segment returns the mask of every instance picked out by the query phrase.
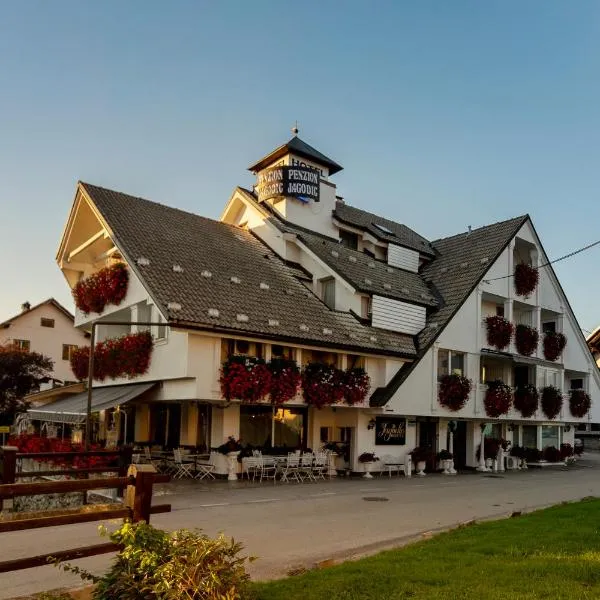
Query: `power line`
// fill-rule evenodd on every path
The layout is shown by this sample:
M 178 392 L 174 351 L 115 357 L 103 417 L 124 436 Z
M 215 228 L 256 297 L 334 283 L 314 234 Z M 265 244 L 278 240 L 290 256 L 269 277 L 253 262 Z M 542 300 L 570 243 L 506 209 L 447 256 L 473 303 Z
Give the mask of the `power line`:
M 539 266 L 536 269 L 538 270 L 547 266 L 552 265 L 566 259 L 576 255 L 592 248 L 600 244 L 600 240 L 595 242 L 581 248 L 563 256 Z M 489 283 L 493 281 L 514 277 L 514 273 L 507 275 L 483 280 L 484 283 Z

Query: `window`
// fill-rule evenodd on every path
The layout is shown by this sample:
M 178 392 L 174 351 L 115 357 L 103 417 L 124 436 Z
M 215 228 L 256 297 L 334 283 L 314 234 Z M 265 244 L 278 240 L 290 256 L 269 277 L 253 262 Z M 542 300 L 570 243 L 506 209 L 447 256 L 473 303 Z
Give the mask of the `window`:
M 320 281 L 321 288 L 321 298 L 326 305 L 331 309 L 335 309 L 335 280 L 332 278 L 328 278 Z
M 576 379 L 571 379 L 570 384 L 570 389 L 573 390 L 579 390 L 584 389 L 583 380 L 583 378 L 578 378 Z
M 240 410 L 240 438 L 244 443 L 256 447 L 266 447 L 277 446 L 291 449 L 303 447 L 306 421 L 305 417 L 306 409 L 300 408 L 275 408 L 267 406 L 253 406 L 241 405 Z
M 354 233 L 348 231 L 340 230 L 339 234 L 340 240 L 340 244 L 345 247 L 354 250 L 358 250 L 358 234 Z
M 464 375 L 465 371 L 465 357 L 464 353 L 440 349 L 438 352 L 438 382 L 446 375 L 453 374 Z
M 293 348 L 286 346 L 275 344 L 271 346 L 271 351 L 272 357 L 277 358 L 282 358 L 292 360 L 294 357 L 294 352 Z
M 62 347 L 62 359 L 65 360 L 70 360 L 73 352 L 79 347 L 76 345 L 63 344 Z
M 504 306 L 496 306 L 496 316 L 504 317 Z
M 560 447 L 560 428 L 557 426 L 542 426 L 542 449 L 551 446 L 558 448 Z
M 544 334 L 547 333 L 555 333 L 556 331 L 556 323 L 553 321 L 549 322 L 546 322 L 542 324 L 542 330 Z
M 537 426 L 524 425 L 522 428 L 522 445 L 526 448 L 537 448 Z
M 30 341 L 28 340 L 16 339 L 13 340 L 13 345 L 16 349 L 28 352 L 30 351 Z
M 55 321 L 54 319 L 42 317 L 40 322 L 42 327 L 54 328 L 55 326 Z
M 361 316 L 366 319 L 371 319 L 372 315 L 372 297 L 368 296 L 363 296 L 361 299 Z

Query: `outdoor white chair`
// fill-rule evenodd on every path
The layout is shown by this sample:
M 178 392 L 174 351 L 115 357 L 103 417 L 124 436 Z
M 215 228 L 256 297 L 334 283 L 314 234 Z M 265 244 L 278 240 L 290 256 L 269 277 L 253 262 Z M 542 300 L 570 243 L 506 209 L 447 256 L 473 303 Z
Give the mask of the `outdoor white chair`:
M 314 458 L 313 454 L 305 453 L 300 456 L 300 462 L 298 472 L 300 478 L 303 482 L 306 478 L 307 479 L 314 482 L 315 478 L 313 475 L 313 464 Z
M 265 457 L 261 454 L 257 459 L 258 463 L 258 470 L 260 473 L 260 480 L 262 483 L 263 479 L 273 479 L 274 485 L 276 482 L 277 470 L 277 466 L 274 460 L 270 460 Z
M 300 456 L 295 453 L 289 453 L 283 468 L 281 482 L 289 482 L 292 477 L 296 482 L 300 482 L 299 472 L 300 460 Z
M 248 480 L 252 477 L 253 481 L 254 480 L 259 469 L 259 462 L 260 458 L 256 456 L 250 457 L 242 457 L 242 480 L 245 474 Z
M 327 452 L 317 452 L 314 456 L 314 460 L 312 470 L 313 477 L 315 480 L 320 478 L 325 480 L 329 470 L 329 458 Z
M 174 472 L 173 479 L 180 479 L 184 477 L 188 477 L 192 478 L 194 476 L 193 471 L 194 464 L 193 460 L 184 460 L 180 449 L 174 449 L 173 454 L 173 463 L 177 470 Z
M 211 479 L 215 479 L 215 476 L 213 472 L 215 469 L 215 465 L 212 459 L 212 453 L 208 460 L 204 460 L 196 461 L 195 466 L 196 473 L 195 474 L 195 479 L 202 480 L 206 478 Z

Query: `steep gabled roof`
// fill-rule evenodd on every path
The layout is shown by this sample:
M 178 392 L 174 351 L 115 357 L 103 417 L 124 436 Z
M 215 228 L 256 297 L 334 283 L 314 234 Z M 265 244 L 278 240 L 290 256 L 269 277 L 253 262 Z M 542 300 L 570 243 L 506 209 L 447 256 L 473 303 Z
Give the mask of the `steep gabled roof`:
M 26 310 L 19 313 L 8 319 L 0 323 L 0 327 L 5 327 L 9 325 L 13 322 L 26 314 L 30 313 L 43 306 L 49 304 L 53 306 L 61 312 L 72 322 L 74 322 L 74 318 L 73 314 L 69 311 L 61 304 L 53 298 L 49 298 Z
M 405 225 L 382 217 L 377 215 L 348 205 L 344 202 L 338 201 L 333 212 L 334 217 L 341 222 L 359 229 L 367 231 L 376 238 L 383 241 L 394 244 L 407 247 L 429 256 L 434 256 L 435 252 L 429 241 Z M 392 233 L 388 233 L 376 225 L 380 225 Z
M 528 215 L 518 217 L 479 228 L 473 231 L 434 241 L 431 245 L 439 256 L 423 269 L 422 275 L 442 296 L 444 303 L 442 307 L 429 315 L 425 329 L 418 335 L 418 358 L 408 367 L 399 371 L 390 381 L 388 385 L 375 391 L 370 400 L 371 406 L 384 406 L 416 366 L 422 357 L 445 328 L 482 279 L 490 267 L 498 258 L 518 231 L 529 219 Z
M 248 231 L 160 204 L 81 182 L 83 189 L 107 223 L 115 243 L 138 275 L 171 324 L 185 327 L 257 336 L 280 341 L 291 341 L 332 348 L 411 357 L 415 355 L 414 339 L 410 336 L 361 325 L 350 313 L 332 311 L 297 279 L 297 269 L 289 267 L 261 241 Z M 141 257 L 148 259 L 148 266 L 139 266 L 136 261 Z M 219 317 L 211 316 L 208 309 L 216 309 Z M 179 311 L 168 307 L 173 303 L 181 305 Z M 177 264 L 184 270 L 178 273 L 172 269 Z M 232 282 L 231 277 L 238 278 L 239 283 Z M 210 277 L 202 276 L 208 270 Z
M 248 168 L 249 171 L 256 172 L 261 170 L 287 154 L 291 153 L 327 167 L 331 176 L 343 169 L 343 167 L 314 148 L 296 136 L 270 153 Z

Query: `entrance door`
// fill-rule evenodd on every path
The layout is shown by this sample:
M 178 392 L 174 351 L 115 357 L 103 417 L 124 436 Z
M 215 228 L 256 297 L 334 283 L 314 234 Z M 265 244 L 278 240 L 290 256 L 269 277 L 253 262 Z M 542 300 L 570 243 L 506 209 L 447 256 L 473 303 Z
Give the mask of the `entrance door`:
M 418 447 L 429 449 L 431 456 L 427 464 L 427 470 L 435 470 L 436 466 L 436 462 L 435 455 L 437 451 L 437 422 L 433 421 L 421 421 L 419 424 L 419 436 Z
M 180 445 L 181 423 L 181 404 L 171 404 L 167 407 L 169 411 L 168 416 L 167 441 L 167 448 L 178 448 Z
M 453 439 L 453 450 L 455 466 L 456 469 L 465 469 L 467 462 L 467 421 L 456 421 L 456 428 Z

